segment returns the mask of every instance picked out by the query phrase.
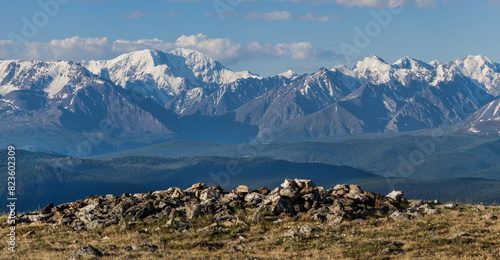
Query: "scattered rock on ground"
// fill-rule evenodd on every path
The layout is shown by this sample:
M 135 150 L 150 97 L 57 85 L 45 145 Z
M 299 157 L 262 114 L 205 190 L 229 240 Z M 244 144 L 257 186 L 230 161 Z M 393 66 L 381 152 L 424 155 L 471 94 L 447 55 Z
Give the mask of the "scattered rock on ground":
M 91 245 L 85 245 L 73 251 L 70 256 L 71 259 L 82 259 L 95 258 L 102 257 L 103 255 L 103 253 Z
M 132 245 L 130 246 L 131 250 L 136 251 L 150 251 L 152 252 L 157 250 L 158 248 L 158 246 L 150 242 L 144 242 L 146 243 L 141 243 Z
M 409 215 L 407 213 L 399 211 L 397 211 L 393 212 L 390 216 L 390 218 L 395 219 L 393 220 L 406 219 L 410 219 Z
M 489 213 L 487 214 L 482 216 L 481 219 L 491 220 L 495 220 L 499 218 L 491 213 Z

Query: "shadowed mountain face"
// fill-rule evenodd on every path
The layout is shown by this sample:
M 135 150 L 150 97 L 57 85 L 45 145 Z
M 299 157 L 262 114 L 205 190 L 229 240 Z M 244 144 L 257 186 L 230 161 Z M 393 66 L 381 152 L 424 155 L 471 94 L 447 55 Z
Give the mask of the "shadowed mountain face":
M 53 150 L 64 153 L 82 156 L 132 148 L 174 139 L 186 139 L 224 143 L 237 143 L 246 142 L 271 131 L 282 140 L 304 140 L 312 138 L 369 133 L 411 131 L 453 125 L 462 121 L 493 100 L 500 94 L 500 66 L 484 56 L 472 56 L 442 64 L 429 64 L 406 57 L 390 65 L 377 56 L 369 57 L 357 63 L 351 70 L 343 65 L 328 69 L 323 68 L 312 74 L 297 75 L 290 71 L 271 77 L 264 78 L 246 71 L 238 72 L 232 71 L 204 54 L 186 49 L 178 49 L 168 53 L 157 50 L 145 50 L 122 55 L 112 60 L 76 62 L 59 61 L 55 62 L 0 60 L 0 114 L 3 124 L 0 128 L 0 143 L 7 144 L 14 142 L 24 149 Z M 499 134 L 493 130 L 470 125 L 468 133 L 480 133 L 483 128 L 490 134 Z M 83 142 L 92 150 L 84 153 L 76 152 Z M 493 120 L 483 120 L 482 125 L 494 126 Z
M 285 131 L 293 134 L 294 138 L 306 139 L 313 137 L 324 137 L 338 135 L 385 132 L 394 132 L 411 131 L 452 125 L 466 118 L 494 98 L 483 89 L 464 77 L 457 77 L 451 82 L 444 82 L 429 86 L 419 95 L 404 99 L 400 98 L 404 93 L 392 90 L 389 86 L 366 84 L 356 90 L 349 96 L 331 106 L 290 123 Z
M 497 99 L 485 105 L 468 118 L 463 121 L 463 132 L 468 133 L 486 135 L 491 135 L 496 136 L 500 135 L 500 99 Z

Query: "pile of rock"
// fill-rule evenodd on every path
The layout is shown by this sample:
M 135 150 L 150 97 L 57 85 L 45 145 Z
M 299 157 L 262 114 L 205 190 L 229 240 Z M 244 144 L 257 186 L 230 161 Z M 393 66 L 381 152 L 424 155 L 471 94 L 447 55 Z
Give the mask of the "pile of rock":
M 20 222 L 35 223 L 54 223 L 66 225 L 76 230 L 82 230 L 119 224 L 126 227 L 138 221 L 145 223 L 150 223 L 163 219 L 175 219 L 185 221 L 196 218 L 204 214 L 212 214 L 214 221 L 217 225 L 228 225 L 240 223 L 247 221 L 260 222 L 267 216 L 271 216 L 307 214 L 315 221 L 321 221 L 333 225 L 337 225 L 344 220 L 363 219 L 374 216 L 387 216 L 391 214 L 405 214 L 410 217 L 411 212 L 407 212 L 408 203 L 403 197 L 403 193 L 395 191 L 386 196 L 364 191 L 357 185 L 340 184 L 330 189 L 318 187 L 310 180 L 286 179 L 281 185 L 273 190 L 262 188 L 252 190 L 246 186 L 242 185 L 226 193 L 220 186 L 207 186 L 202 183 L 198 183 L 185 190 L 178 188 L 170 188 L 166 190 L 131 195 L 126 193 L 119 197 L 114 195 L 98 196 L 91 196 L 75 202 L 62 204 L 57 206 L 50 204 L 39 212 L 21 214 L 17 217 Z M 239 209 L 252 209 L 252 214 L 244 220 L 234 214 Z

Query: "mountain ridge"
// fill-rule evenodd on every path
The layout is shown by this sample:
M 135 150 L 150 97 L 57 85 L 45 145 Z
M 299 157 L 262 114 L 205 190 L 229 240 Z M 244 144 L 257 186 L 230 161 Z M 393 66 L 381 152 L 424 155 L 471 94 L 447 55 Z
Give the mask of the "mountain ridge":
M 55 127 L 66 134 L 85 136 L 84 131 L 103 132 L 99 125 L 103 123 L 113 126 L 113 133 L 102 133 L 110 138 L 111 148 L 130 139 L 117 141 L 118 136 L 125 134 L 158 134 L 152 139 L 178 138 L 227 142 L 224 137 L 234 136 L 236 128 L 242 133 L 233 142 L 247 141 L 271 131 L 289 133 L 301 139 L 319 138 L 331 136 L 386 132 L 401 132 L 455 125 L 465 120 L 500 95 L 500 66 L 487 57 L 478 55 L 443 63 L 437 61 L 430 64 L 406 56 L 391 65 L 378 56 L 367 57 L 351 68 L 341 65 L 328 69 L 322 68 L 313 73 L 298 75 L 291 70 L 271 77 L 261 77 L 246 71 L 234 72 L 213 59 L 199 52 L 186 49 L 177 49 L 167 53 L 153 48 L 121 55 L 113 60 L 76 62 L 68 61 L 47 62 L 24 60 L 0 60 L 0 116 L 6 124 L 5 134 L 0 138 L 7 142 L 13 132 L 29 134 L 37 139 L 44 139 L 42 132 L 52 131 Z M 32 145 L 25 141 L 21 146 L 26 147 Z M 49 151 L 53 148 L 44 144 Z M 207 127 L 213 130 L 203 132 Z

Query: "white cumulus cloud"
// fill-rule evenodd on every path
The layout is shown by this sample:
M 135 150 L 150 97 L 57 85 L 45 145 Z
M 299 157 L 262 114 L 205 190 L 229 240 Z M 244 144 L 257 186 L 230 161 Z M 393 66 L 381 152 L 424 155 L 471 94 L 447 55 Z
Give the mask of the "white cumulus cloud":
M 415 5 L 421 9 L 436 8 L 438 0 L 335 0 L 335 2 L 342 5 L 351 6 L 363 7 L 376 8 L 394 8 L 402 6 L 406 4 L 411 4 Z M 447 0 L 441 0 L 445 3 L 450 2 Z M 496 0 L 489 0 L 490 2 Z
M 24 59 L 47 60 L 77 60 L 101 58 L 105 57 L 107 58 L 112 57 L 112 53 L 110 51 L 110 43 L 106 37 L 100 38 L 81 38 L 75 35 L 75 37 L 64 39 L 54 39 L 49 42 L 26 42 L 15 45 L 10 41 L 0 41 L 0 58 L 9 59 Z
M 111 43 L 106 37 L 100 38 L 82 38 L 77 36 L 65 39 L 55 39 L 48 42 L 30 42 L 22 43 L 16 46 L 10 41 L 0 40 L 0 58 L 7 59 L 29 59 L 49 61 L 54 60 L 75 60 L 73 61 L 108 59 L 115 57 L 121 54 L 146 49 L 158 49 L 164 51 L 170 51 L 176 48 L 184 48 L 196 50 L 206 54 L 225 64 L 233 64 L 244 61 L 259 59 L 263 60 L 289 58 L 296 60 L 331 60 L 335 58 L 332 52 L 315 47 L 309 42 L 300 42 L 272 44 L 253 42 L 246 44 L 239 43 L 227 38 L 211 38 L 202 33 L 194 35 L 182 35 L 174 41 L 164 41 L 159 39 L 117 40 Z
M 349 6 L 367 7 L 376 8 L 391 8 L 398 7 L 403 5 L 408 1 L 406 0 L 336 0 L 336 3 Z
M 113 44 L 113 50 L 118 53 L 122 53 L 149 48 L 155 48 L 165 51 L 169 51 L 178 48 L 184 48 L 196 50 L 206 54 L 226 64 L 233 64 L 240 61 L 256 59 L 262 59 L 291 58 L 295 60 L 325 60 L 332 59 L 333 55 L 331 51 L 324 50 L 316 48 L 309 42 L 269 44 L 264 44 L 257 42 L 252 42 L 248 44 L 241 44 L 227 38 L 211 38 L 203 34 L 195 35 L 182 35 L 174 42 L 167 42 L 156 39 L 146 39 L 134 41 L 121 40 L 117 41 Z
M 139 50 L 148 49 L 154 49 L 165 50 L 165 51 L 174 49 L 177 46 L 173 43 L 169 42 L 165 42 L 156 38 L 152 39 L 142 39 L 134 41 L 126 40 L 123 39 L 117 40 L 113 43 L 113 51 L 117 53 L 124 53 L 131 52 Z
M 240 12 L 235 10 L 221 10 L 219 14 L 217 11 L 207 11 L 206 10 L 205 15 L 210 16 L 219 16 L 226 17 L 235 16 L 240 14 Z
M 12 41 L 8 40 L 0 40 L 0 59 L 8 59 L 12 58 L 12 55 L 14 51 L 14 47 Z
M 249 13 L 244 15 L 244 18 L 249 19 L 256 19 L 275 20 L 288 20 L 292 18 L 292 16 L 290 12 L 286 11 L 272 11 L 274 12 L 269 12 L 265 13 L 257 12 Z
M 415 4 L 420 8 L 424 9 L 429 8 L 436 8 L 437 2 L 437 0 L 415 0 Z
M 242 45 L 226 38 L 210 38 L 206 35 L 199 33 L 201 34 L 187 36 L 183 35 L 176 40 L 175 45 L 183 48 L 194 49 L 207 54 L 213 57 L 216 57 L 221 60 L 231 59 L 236 56 L 238 52 Z
M 176 11 L 170 11 L 166 12 L 163 12 L 162 15 L 169 16 L 173 16 L 180 15 L 180 13 Z
M 131 19 L 137 19 L 143 17 L 153 16 L 154 14 L 155 13 L 150 13 L 137 10 L 131 13 L 122 15 L 122 18 Z
M 306 15 L 300 16 L 297 17 L 298 20 L 308 21 L 312 21 L 325 22 L 336 20 L 340 17 L 338 16 L 329 15 L 325 16 L 317 16 L 311 13 L 307 13 Z
M 269 44 L 261 44 L 257 42 L 253 42 L 244 46 L 242 52 L 242 56 L 265 59 L 268 58 L 283 58 L 290 57 L 295 60 L 330 60 L 333 56 L 333 52 L 316 48 L 309 42 L 287 43 L 280 43 L 275 45 Z
M 500 0 L 489 0 L 487 1 L 491 4 L 490 5 L 496 6 L 500 6 Z

